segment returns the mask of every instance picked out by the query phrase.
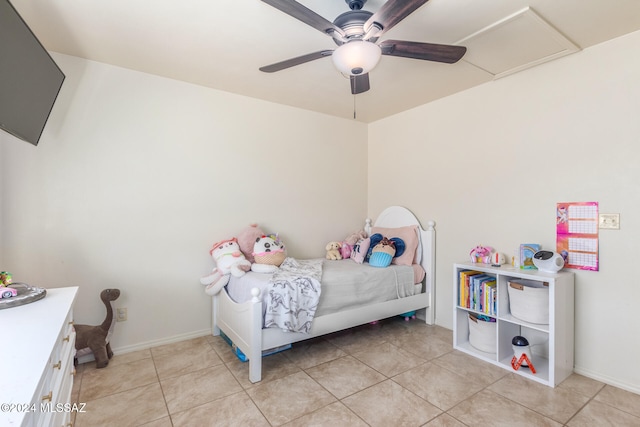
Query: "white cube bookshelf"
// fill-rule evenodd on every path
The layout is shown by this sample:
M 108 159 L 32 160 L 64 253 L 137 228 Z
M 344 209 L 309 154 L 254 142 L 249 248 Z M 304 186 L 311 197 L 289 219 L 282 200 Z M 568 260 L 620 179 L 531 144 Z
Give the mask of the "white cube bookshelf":
M 454 291 L 453 348 L 553 388 L 573 373 L 574 356 L 574 273 L 567 271 L 561 271 L 557 273 L 547 273 L 532 269 L 522 269 L 504 265 L 500 267 L 495 267 L 488 264 L 474 263 L 454 263 L 453 274 Z M 509 282 L 520 280 L 535 281 L 549 288 L 549 321 L 545 324 L 530 323 L 511 315 L 508 290 Z M 466 270 L 476 271 L 494 277 L 496 281 L 496 313 L 490 315 L 482 311 L 474 310 L 459 303 L 460 287 L 460 272 Z M 469 314 L 484 315 L 495 319 L 496 347 L 494 352 L 484 352 L 473 347 L 469 342 Z M 532 362 L 535 371 L 523 366 L 516 370 L 512 366 L 513 351 L 512 340 L 514 336 L 523 336 L 531 342 Z

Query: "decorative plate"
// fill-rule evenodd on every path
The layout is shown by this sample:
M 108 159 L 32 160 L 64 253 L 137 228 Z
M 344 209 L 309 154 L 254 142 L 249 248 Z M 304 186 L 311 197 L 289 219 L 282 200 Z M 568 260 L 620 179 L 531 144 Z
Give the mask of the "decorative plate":
M 32 286 L 22 283 L 13 283 L 7 287 L 16 289 L 19 293 L 17 295 L 9 298 L 0 298 L 0 309 L 14 307 L 30 303 L 41 299 L 46 296 L 46 289 Z

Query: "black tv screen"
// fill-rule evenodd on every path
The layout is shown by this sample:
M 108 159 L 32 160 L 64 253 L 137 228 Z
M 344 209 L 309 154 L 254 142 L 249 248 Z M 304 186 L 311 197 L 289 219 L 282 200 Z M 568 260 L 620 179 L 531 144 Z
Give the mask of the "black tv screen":
M 32 144 L 37 145 L 65 77 L 63 73 L 12 5 L 8 0 L 0 0 L 0 128 L 19 138 Z

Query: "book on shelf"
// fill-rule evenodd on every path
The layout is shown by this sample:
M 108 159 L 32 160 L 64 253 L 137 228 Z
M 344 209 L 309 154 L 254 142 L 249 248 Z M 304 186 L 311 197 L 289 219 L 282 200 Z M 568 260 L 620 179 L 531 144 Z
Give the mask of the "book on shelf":
M 520 269 L 537 269 L 533 263 L 533 257 L 536 252 L 540 251 L 542 245 L 538 244 L 520 244 Z
M 496 289 L 496 279 L 486 282 L 484 286 L 486 287 L 485 294 L 485 308 L 484 313 L 494 316 L 497 315 L 497 308 L 496 304 L 497 300 Z
M 458 303 L 459 307 L 470 308 L 470 279 L 472 276 L 482 274 L 478 271 L 472 270 L 461 270 L 459 274 L 459 289 L 458 296 L 459 294 Z
M 495 281 L 495 277 L 484 274 L 479 275 L 471 276 L 470 283 L 471 303 L 469 308 L 477 311 L 484 312 L 484 294 L 485 290 L 484 283 L 491 281 Z

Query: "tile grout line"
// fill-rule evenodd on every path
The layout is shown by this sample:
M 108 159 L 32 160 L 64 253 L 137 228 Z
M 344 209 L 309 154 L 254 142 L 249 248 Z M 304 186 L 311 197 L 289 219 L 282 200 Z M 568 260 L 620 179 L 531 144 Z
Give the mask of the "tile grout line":
M 149 351 L 154 368 L 158 384 L 159 387 L 162 394 L 163 399 L 166 411 L 167 411 L 168 418 L 171 425 L 173 427 L 173 419 L 168 407 L 165 391 L 160 380 L 160 377 L 152 349 L 149 349 Z

